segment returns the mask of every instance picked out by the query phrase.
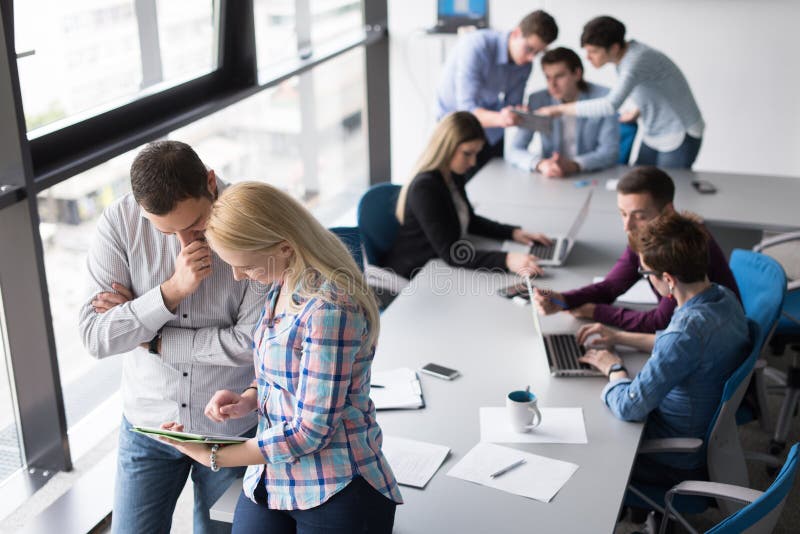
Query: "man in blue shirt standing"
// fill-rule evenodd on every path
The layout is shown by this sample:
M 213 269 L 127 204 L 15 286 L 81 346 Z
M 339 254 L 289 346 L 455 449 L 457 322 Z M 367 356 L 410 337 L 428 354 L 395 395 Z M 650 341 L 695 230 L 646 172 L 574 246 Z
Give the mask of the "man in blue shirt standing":
M 438 120 L 448 113 L 461 110 L 472 112 L 486 130 L 487 142 L 479 155 L 473 174 L 492 157 L 503 157 L 503 129 L 517 124 L 521 121 L 512 112 L 513 107 L 521 105 L 526 83 L 531 71 L 533 59 L 558 37 L 558 28 L 552 16 L 538 9 L 524 17 L 516 28 L 504 33 L 493 30 L 479 30 L 461 37 L 455 48 L 448 58 L 437 90 L 436 111 Z

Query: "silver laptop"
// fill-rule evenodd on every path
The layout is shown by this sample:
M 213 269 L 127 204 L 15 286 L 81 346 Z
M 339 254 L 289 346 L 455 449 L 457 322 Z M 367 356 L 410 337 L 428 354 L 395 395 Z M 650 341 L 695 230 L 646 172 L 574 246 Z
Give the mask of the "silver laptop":
M 576 237 L 582 226 L 588 214 L 593 192 L 590 190 L 588 195 L 571 227 L 566 235 L 551 237 L 552 245 L 545 245 L 538 243 L 534 243 L 530 249 L 530 253 L 534 255 L 539 259 L 537 263 L 542 266 L 549 266 L 551 267 L 563 265 L 575 243 Z
M 559 377 L 566 376 L 589 377 L 604 376 L 601 372 L 587 364 L 578 361 L 578 358 L 584 354 L 585 348 L 579 344 L 575 335 L 571 333 L 559 333 L 543 335 L 537 309 L 534 303 L 533 289 L 529 278 L 526 278 L 536 334 L 543 340 L 551 375 Z

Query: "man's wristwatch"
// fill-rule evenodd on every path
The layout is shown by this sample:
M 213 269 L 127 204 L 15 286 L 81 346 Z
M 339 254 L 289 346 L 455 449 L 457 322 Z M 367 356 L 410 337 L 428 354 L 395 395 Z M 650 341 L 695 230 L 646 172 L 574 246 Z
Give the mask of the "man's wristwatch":
M 615 372 L 622 371 L 626 372 L 627 374 L 627 370 L 625 366 L 621 363 L 614 363 L 609 369 L 607 375 L 610 379 L 610 375 Z
M 148 348 L 148 352 L 151 354 L 158 355 L 159 353 L 158 349 L 161 336 L 160 331 L 149 341 Z

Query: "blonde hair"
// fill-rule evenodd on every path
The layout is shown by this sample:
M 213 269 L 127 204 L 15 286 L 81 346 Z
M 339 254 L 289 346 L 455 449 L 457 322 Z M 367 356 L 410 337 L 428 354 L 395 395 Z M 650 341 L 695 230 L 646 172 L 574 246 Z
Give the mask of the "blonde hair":
M 472 113 L 465 111 L 459 111 L 447 115 L 439 122 L 430 139 L 426 148 L 418 159 L 410 178 L 402 188 L 398 197 L 395 214 L 398 221 L 403 225 L 406 201 L 409 188 L 415 177 L 422 173 L 437 170 L 444 176 L 445 180 L 450 180 L 450 173 L 449 166 L 459 145 L 463 143 L 478 140 L 485 140 L 485 133 L 479 121 Z
M 331 295 L 320 291 L 321 282 L 330 281 L 338 291 L 346 292 L 365 312 L 369 331 L 367 341 L 371 346 L 377 341 L 379 330 L 379 313 L 375 299 L 360 269 L 345 246 L 336 236 L 321 225 L 306 208 L 289 195 L 270 185 L 258 182 L 242 182 L 226 189 L 214 204 L 206 228 L 206 235 L 211 245 L 219 245 L 232 250 L 244 252 L 260 252 L 286 241 L 293 250 L 285 282 L 291 288 L 299 287 L 298 291 L 304 299 L 316 297 L 331 303 Z M 290 299 L 290 309 L 295 312 L 301 307 Z

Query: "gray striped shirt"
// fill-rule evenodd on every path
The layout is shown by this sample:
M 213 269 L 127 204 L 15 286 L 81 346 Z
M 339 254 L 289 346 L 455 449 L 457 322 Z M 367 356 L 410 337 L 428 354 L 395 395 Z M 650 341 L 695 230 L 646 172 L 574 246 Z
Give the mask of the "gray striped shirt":
M 130 192 L 107 208 L 99 220 L 87 260 L 89 283 L 86 300 L 80 311 L 79 329 L 85 346 L 92 355 L 99 358 L 124 353 L 122 391 L 124 416 L 134 425 L 158 426 L 163 422 L 173 420 L 180 422 L 189 430 L 206 433 L 240 434 L 256 425 L 256 414 L 221 424 L 212 422 L 204 416 L 204 408 L 216 389 L 228 389 L 238 392 L 249 386 L 254 378 L 252 332 L 263 307 L 265 292 L 246 282 L 235 282 L 230 267 L 212 253 L 212 274 L 202 282 L 196 292 L 181 302 L 174 315 L 165 307 L 159 286 L 173 275 L 175 258 L 181 250 L 177 236 L 160 233 L 145 216 Z M 132 290 L 136 298 L 101 314 L 95 313 L 90 302 L 98 292 L 111 291 L 113 281 Z M 152 339 L 162 329 L 161 355 L 153 355 L 139 345 Z
M 665 54 L 632 39 L 628 44 L 628 48 L 617 68 L 619 80 L 606 97 L 579 101 L 576 105 L 576 115 L 584 117 L 595 117 L 614 114 L 629 96 L 640 109 L 644 139 L 647 144 L 660 151 L 674 150 L 680 145 L 686 133 L 698 138 L 702 137 L 704 125 L 701 113 L 686 79 L 682 72 Z

